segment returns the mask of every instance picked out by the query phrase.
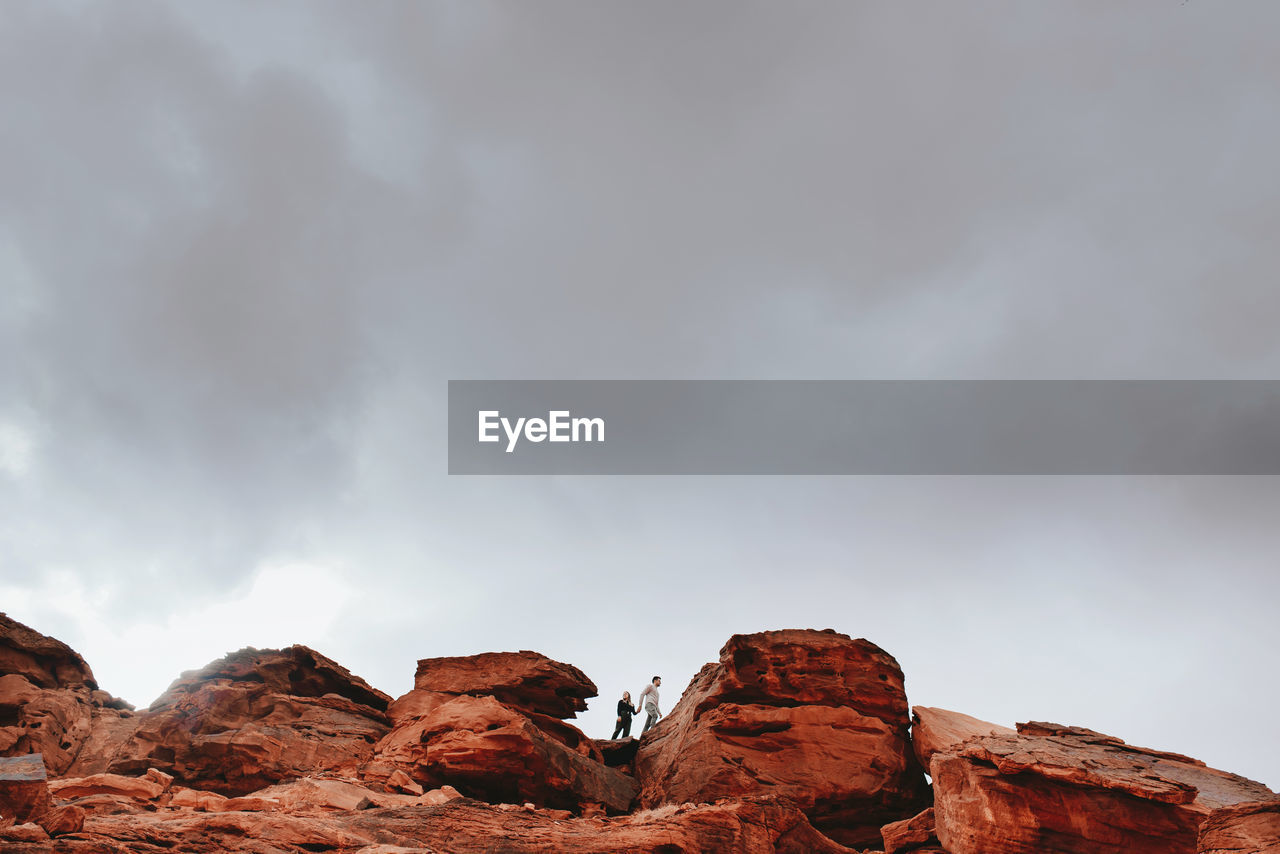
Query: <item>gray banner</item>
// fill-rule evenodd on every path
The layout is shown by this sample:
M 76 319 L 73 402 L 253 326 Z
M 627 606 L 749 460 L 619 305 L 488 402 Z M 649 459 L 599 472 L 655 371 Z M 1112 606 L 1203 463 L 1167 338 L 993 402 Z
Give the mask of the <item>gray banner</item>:
M 1280 475 L 1280 381 L 449 381 L 449 474 L 645 474 L 962 475 L 1059 474 Z

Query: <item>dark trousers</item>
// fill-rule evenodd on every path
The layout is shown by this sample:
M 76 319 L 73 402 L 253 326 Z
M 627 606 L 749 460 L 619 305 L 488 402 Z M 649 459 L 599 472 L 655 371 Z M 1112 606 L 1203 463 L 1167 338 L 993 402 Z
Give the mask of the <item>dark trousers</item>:
M 630 737 L 632 718 L 629 716 L 619 716 L 616 728 L 610 738 L 612 740 L 617 739 L 620 732 L 625 737 Z

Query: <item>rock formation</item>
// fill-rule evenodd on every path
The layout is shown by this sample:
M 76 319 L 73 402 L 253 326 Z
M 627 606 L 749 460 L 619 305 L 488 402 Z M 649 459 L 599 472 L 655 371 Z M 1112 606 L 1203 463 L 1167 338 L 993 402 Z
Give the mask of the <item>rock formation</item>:
M 1275 797 L 1264 785 L 1212 768 L 1188 757 L 1131 746 L 1116 738 L 1080 728 L 1034 723 L 1019 725 L 1017 735 L 977 736 L 931 757 L 938 839 L 949 854 L 1029 854 L 1046 850 L 1074 854 L 1196 854 L 1198 830 L 1213 811 L 1236 804 Z
M 91 745 L 89 755 L 101 745 L 119 742 L 132 726 L 130 705 L 100 690 L 87 662 L 65 643 L 41 634 L 0 612 L 0 757 L 40 753 L 50 774 L 68 773 L 79 758 L 82 763 L 92 762 L 95 755 L 80 756 L 86 745 Z
M 911 749 L 903 675 L 894 658 L 871 643 L 831 631 L 788 630 L 733 636 L 721 651 L 720 661 L 704 666 L 667 717 L 642 738 L 635 765 L 645 806 L 768 793 L 792 798 L 815 826 L 842 844 L 879 845 L 881 825 L 912 816 L 928 803 L 923 776 Z
M 1139 748 L 1091 730 L 1037 723 L 1005 728 L 956 712 L 918 705 L 909 726 L 902 673 L 892 657 L 869 642 L 828 631 L 781 631 L 731 637 L 718 661 L 701 669 L 668 717 L 641 739 L 594 741 L 568 722 L 597 691 L 581 670 L 529 651 L 422 660 L 412 690 L 394 702 L 334 662 L 305 647 L 240 651 L 180 677 L 150 709 L 136 714 L 98 688 L 84 659 L 64 644 L 0 616 L 0 753 L 19 754 L 0 759 L 0 849 L 7 854 L 110 854 L 190 852 L 421 854 L 486 850 L 533 854 L 588 852 L 806 854 L 1280 854 L 1280 799 L 1264 786 L 1176 754 Z M 925 784 L 921 762 L 931 770 L 932 793 Z
M 275 782 L 320 771 L 334 771 L 354 775 L 359 766 L 373 757 L 373 745 L 390 730 L 386 711 L 390 698 L 326 657 L 302 645 L 280 650 L 244 649 L 183 675 L 139 718 L 135 729 L 109 760 L 110 771 L 132 775 L 153 767 L 171 773 L 183 784 L 228 795 L 241 795 Z
M 700 854 L 704 852 L 776 852 L 780 854 L 855 854 L 818 833 L 795 807 L 776 799 L 736 800 L 725 804 L 673 806 L 616 818 L 572 818 L 564 814 L 509 805 L 494 805 L 456 798 L 440 804 L 296 815 L 291 813 L 246 811 L 207 813 L 169 806 L 150 811 L 87 816 L 80 831 L 58 839 L 58 854 L 99 854 L 107 852 L 210 854 L 234 851 L 255 854 L 299 854 L 328 851 L 358 851 L 364 854 L 429 854 L 433 852 L 501 851 L 505 854 L 595 854 L 613 850 L 638 854 Z M 49 851 L 48 836 L 37 824 L 0 830 L 0 845 L 7 854 L 44 854 Z
M 562 718 L 585 708 L 585 699 L 596 695 L 595 685 L 576 668 L 528 651 L 424 660 L 419 663 L 414 690 L 395 701 L 389 712 L 395 728 L 375 747 L 376 758 L 361 771 L 366 780 L 388 780 L 395 769 L 427 787 L 453 785 L 464 794 L 492 802 L 516 802 L 579 811 L 599 806 L 614 814 L 628 811 L 639 789 L 633 778 L 604 764 L 599 746 Z

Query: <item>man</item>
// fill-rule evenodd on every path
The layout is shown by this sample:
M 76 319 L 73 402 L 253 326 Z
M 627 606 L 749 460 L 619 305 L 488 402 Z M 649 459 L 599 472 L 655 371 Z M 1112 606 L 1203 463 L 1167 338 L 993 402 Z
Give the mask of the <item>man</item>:
M 654 676 L 651 683 L 644 689 L 640 697 L 640 703 L 648 715 L 642 730 L 642 735 L 648 731 L 657 721 L 661 716 L 659 705 L 659 688 L 661 684 L 661 676 Z

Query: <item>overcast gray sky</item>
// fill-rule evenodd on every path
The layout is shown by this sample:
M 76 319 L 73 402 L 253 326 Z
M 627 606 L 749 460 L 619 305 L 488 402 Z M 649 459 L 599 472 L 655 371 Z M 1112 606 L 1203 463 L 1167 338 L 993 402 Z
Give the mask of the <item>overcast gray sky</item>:
M 582 726 L 607 736 L 615 697 L 662 673 L 666 706 L 732 632 L 827 626 L 880 643 L 903 663 L 910 700 L 1002 721 L 1046 719 L 1092 727 L 1280 785 L 1280 746 L 1266 725 L 1280 698 L 1276 674 L 1280 482 L 1272 478 L 450 478 L 445 475 L 445 391 L 448 378 L 1279 378 L 1280 146 L 1278 6 L 1266 0 L 1033 3 L 0 3 L 0 609 L 80 649 L 107 690 L 146 705 L 179 673 L 243 645 L 311 644 L 394 695 L 410 688 L 416 658 L 529 647 L 583 667 L 603 693 Z

